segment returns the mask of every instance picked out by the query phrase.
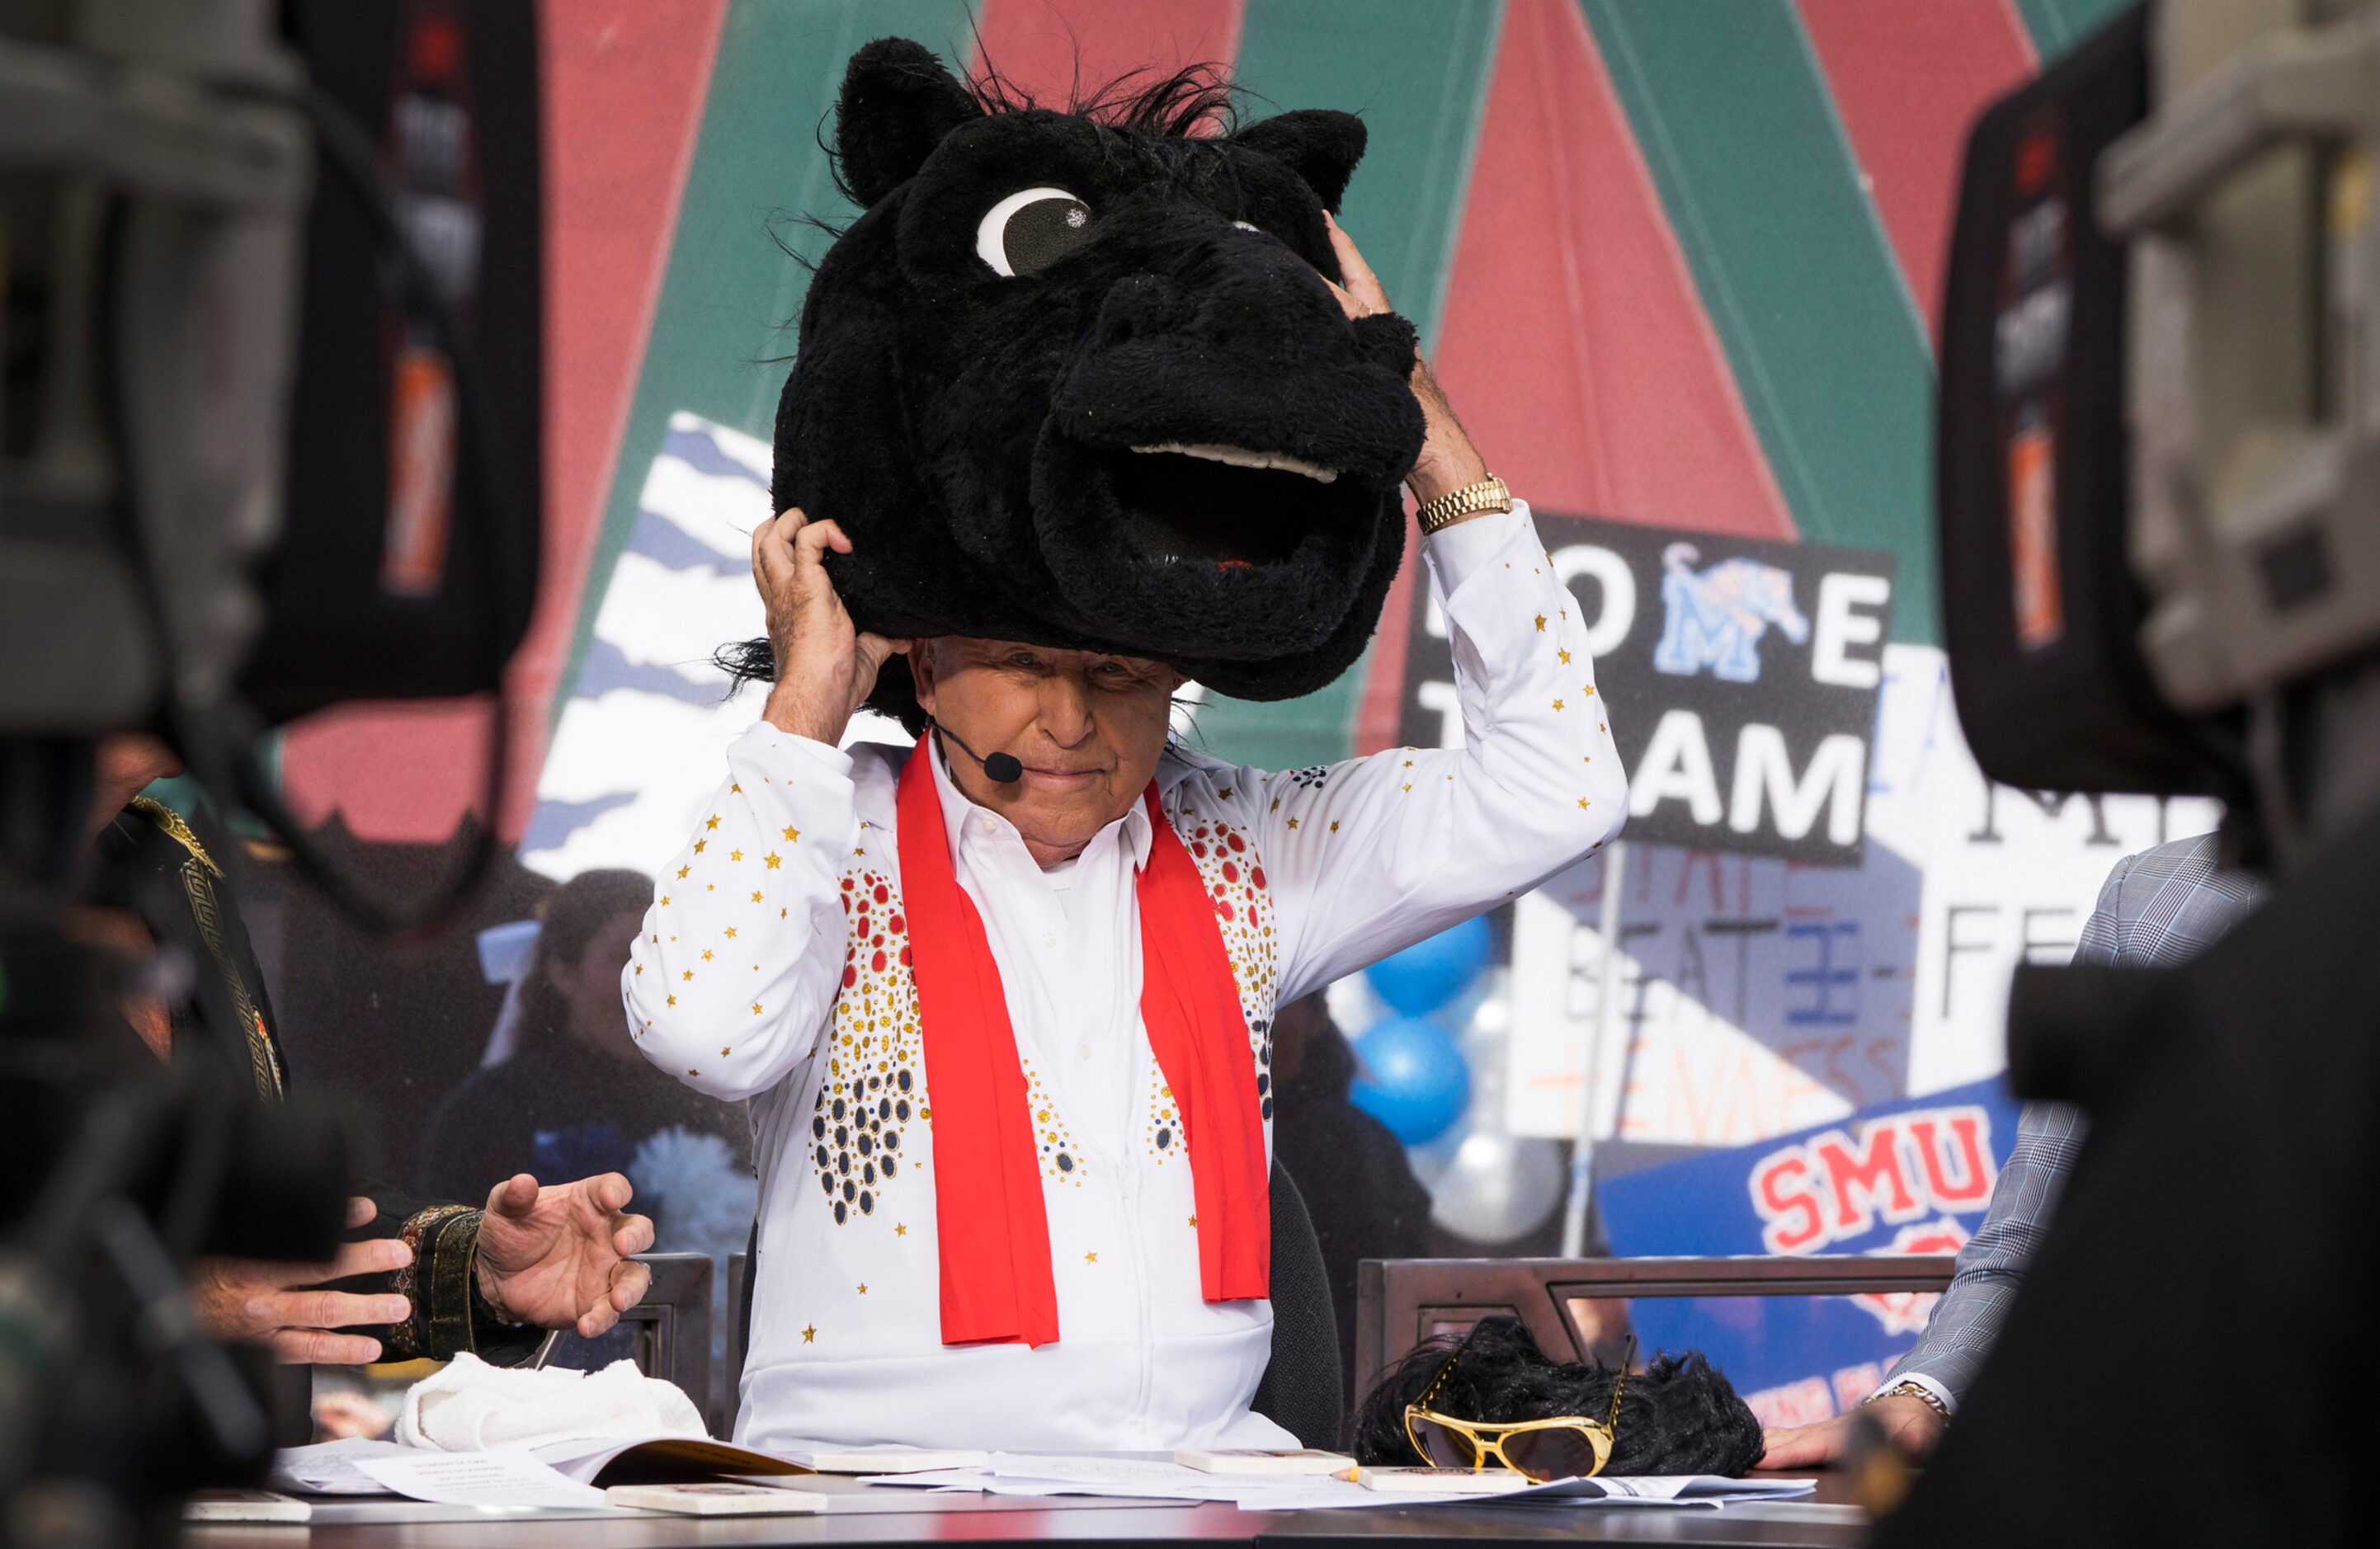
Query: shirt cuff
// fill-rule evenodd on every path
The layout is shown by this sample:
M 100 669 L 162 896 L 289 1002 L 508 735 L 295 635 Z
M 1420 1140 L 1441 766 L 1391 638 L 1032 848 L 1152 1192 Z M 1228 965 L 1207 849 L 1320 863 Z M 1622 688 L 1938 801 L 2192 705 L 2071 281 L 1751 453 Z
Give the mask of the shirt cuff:
M 736 739 L 730 751 L 748 754 L 765 764 L 783 768 L 806 762 L 820 772 L 848 781 L 853 767 L 850 756 L 842 750 L 810 738 L 790 733 L 762 720 Z
M 1529 528 L 1528 508 L 1524 502 L 1515 499 L 1511 512 L 1486 514 L 1451 526 L 1424 539 L 1424 549 L 1439 580 L 1442 594 L 1451 597 L 1465 578 L 1481 568 L 1515 536 Z
M 1957 1398 L 1944 1384 L 1922 1373 L 1912 1371 L 1888 1376 L 1868 1398 L 1872 1400 L 1893 1388 L 1906 1385 L 1916 1386 L 1940 1401 L 1947 1411 L 1954 1414 L 1958 1406 Z

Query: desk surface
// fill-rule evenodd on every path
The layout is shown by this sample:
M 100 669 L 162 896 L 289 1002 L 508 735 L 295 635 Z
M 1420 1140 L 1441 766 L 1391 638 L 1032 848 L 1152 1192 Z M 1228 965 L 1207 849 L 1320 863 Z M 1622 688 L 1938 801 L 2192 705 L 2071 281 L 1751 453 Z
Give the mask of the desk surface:
M 1300 1513 L 1247 1513 L 1223 1504 L 1046 1508 L 735 1519 L 638 1518 L 294 1527 L 228 1525 L 187 1528 L 185 1549 L 677 1549 L 681 1546 L 863 1545 L 962 1542 L 1061 1543 L 1075 1549 L 1176 1541 L 1314 1549 L 1362 1542 L 1370 1549 L 1422 1549 L 1440 1543 L 1475 1549 L 1485 1542 L 1627 1542 L 1803 1549 L 1856 1549 L 1867 1537 L 1865 1519 L 1849 1501 L 1842 1476 L 1821 1474 L 1817 1496 L 1791 1501 L 1728 1506 L 1724 1509 L 1439 1505 Z

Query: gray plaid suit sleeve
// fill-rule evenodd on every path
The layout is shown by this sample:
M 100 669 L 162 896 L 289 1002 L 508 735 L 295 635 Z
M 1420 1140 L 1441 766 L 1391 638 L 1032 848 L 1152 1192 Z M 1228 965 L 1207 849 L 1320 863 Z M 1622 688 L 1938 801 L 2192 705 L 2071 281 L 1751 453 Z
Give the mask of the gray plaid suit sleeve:
M 1984 1222 L 1958 1256 L 1954 1276 L 1917 1344 L 1894 1364 L 1883 1386 L 1920 1377 L 1954 1406 L 1972 1382 L 1996 1337 L 2083 1140 L 2086 1126 L 2079 1112 L 2060 1105 L 2034 1103 L 2024 1107 L 2010 1156 L 1998 1177 Z M 2216 841 L 2212 835 L 2156 847 L 2117 863 L 2074 950 L 2075 962 L 2152 967 L 2178 967 L 2216 940 L 2254 905 L 2258 893 L 2251 878 L 2216 869 Z

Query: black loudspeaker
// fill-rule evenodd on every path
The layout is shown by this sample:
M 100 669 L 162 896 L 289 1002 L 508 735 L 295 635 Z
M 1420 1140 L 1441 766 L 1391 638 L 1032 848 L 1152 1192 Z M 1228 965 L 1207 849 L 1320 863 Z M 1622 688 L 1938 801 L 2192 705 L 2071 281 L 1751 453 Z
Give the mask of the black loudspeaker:
M 1960 720 L 1981 768 L 1997 781 L 2029 790 L 2221 794 L 2230 787 L 2220 730 L 2186 722 L 2160 698 L 2137 642 L 2146 602 L 2126 559 L 2129 482 L 2125 410 L 2127 251 L 2102 235 L 2094 213 L 2098 156 L 2148 111 L 2146 7 L 2136 6 L 1980 117 L 1968 138 L 1944 300 L 1936 478 L 1946 642 Z
M 536 592 L 540 502 L 541 195 L 537 25 L 533 0 L 285 0 L 283 34 L 301 56 L 317 97 L 321 151 L 307 231 L 298 369 L 291 408 L 284 537 L 261 575 L 268 619 L 240 688 L 267 720 L 279 722 L 342 700 L 458 696 L 493 690 L 526 629 Z

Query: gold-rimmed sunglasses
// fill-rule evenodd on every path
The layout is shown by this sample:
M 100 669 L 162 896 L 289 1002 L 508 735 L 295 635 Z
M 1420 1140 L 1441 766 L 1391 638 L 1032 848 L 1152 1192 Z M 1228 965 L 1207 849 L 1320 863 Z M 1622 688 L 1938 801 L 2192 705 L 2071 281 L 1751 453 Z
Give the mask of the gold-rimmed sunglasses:
M 1636 1341 L 1630 1334 L 1607 1418 L 1598 1421 L 1577 1415 L 1505 1423 L 1469 1421 L 1438 1412 L 1429 1407 L 1456 1367 L 1469 1343 L 1468 1334 L 1426 1389 L 1404 1411 L 1404 1429 L 1415 1453 L 1436 1467 L 1478 1470 L 1497 1463 L 1539 1482 L 1599 1474 L 1609 1461 L 1613 1448 L 1621 1398 L 1635 1356 Z

